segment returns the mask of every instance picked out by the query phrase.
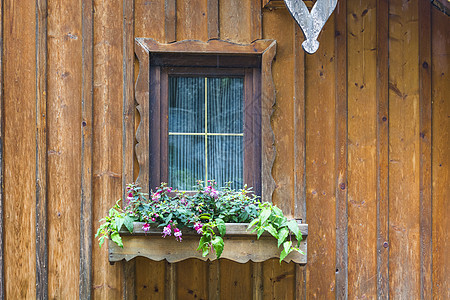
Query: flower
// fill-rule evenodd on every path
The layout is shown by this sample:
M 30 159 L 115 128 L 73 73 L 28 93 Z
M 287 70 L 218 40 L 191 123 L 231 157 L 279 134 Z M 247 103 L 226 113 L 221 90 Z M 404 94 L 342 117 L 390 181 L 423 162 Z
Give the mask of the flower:
M 214 198 L 215 199 L 217 199 L 219 195 L 217 190 L 212 186 L 207 186 L 205 189 L 204 194 L 206 194 Z
M 160 192 L 157 192 L 152 195 L 152 200 L 156 202 L 158 202 L 161 196 L 159 193 Z
M 177 228 L 175 228 L 174 231 L 174 235 L 179 242 L 181 242 L 182 238 L 181 239 L 182 234 L 181 230 L 180 230 Z
M 151 218 L 151 219 L 154 223 L 156 219 L 155 218 Z
M 146 223 L 145 223 L 142 228 L 145 233 L 147 233 L 148 232 L 150 228 L 150 224 Z
M 203 224 L 199 222 L 197 223 L 195 223 L 194 226 L 194 230 L 196 230 L 197 234 L 202 234 L 203 232 L 202 230 Z
M 163 234 L 164 239 L 166 236 L 170 236 L 171 234 L 171 226 L 170 224 L 168 225 L 165 227 L 164 226 L 163 233 Z

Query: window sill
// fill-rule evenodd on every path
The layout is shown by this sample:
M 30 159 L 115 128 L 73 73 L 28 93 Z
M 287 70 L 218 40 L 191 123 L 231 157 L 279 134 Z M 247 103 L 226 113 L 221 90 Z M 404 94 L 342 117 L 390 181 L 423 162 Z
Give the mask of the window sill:
M 196 258 L 202 260 L 216 260 L 215 254 L 210 254 L 206 257 L 202 257 L 201 253 L 195 249 L 197 249 L 200 236 L 193 230 L 183 230 L 183 242 L 178 242 L 172 237 L 162 238 L 162 228 L 152 228 L 146 235 L 142 229 L 143 223 L 134 223 L 134 233 L 130 234 L 125 231 L 121 232 L 124 248 L 120 247 L 110 240 L 108 240 L 109 254 L 109 260 L 111 264 L 124 260 L 128 261 L 136 257 L 145 257 L 152 260 L 159 261 L 166 259 L 170 264 L 192 258 Z M 256 234 L 245 230 L 249 224 L 239 224 L 227 223 L 226 231 L 227 233 L 224 238 L 225 246 L 221 257 L 230 260 L 241 263 L 245 263 L 249 261 L 256 262 L 262 262 L 272 258 L 279 258 L 280 251 L 274 238 L 265 232 L 258 241 Z M 300 228 L 303 236 L 300 246 L 305 255 L 295 252 L 288 255 L 284 260 L 286 263 L 292 261 L 299 264 L 306 264 L 307 260 L 307 244 L 308 224 L 300 224 Z

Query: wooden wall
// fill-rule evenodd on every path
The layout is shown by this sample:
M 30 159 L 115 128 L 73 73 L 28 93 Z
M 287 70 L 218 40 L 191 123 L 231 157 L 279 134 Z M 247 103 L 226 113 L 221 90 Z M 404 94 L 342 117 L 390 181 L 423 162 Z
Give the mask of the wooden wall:
M 316 54 L 308 55 L 301 49 L 302 33 L 285 8 L 266 10 L 260 0 L 93 0 L 71 1 L 41 0 L 1 0 L 0 134 L 1 142 L 0 297 L 12 299 L 70 299 L 74 298 L 119 299 L 123 297 L 143 299 L 218 299 L 299 299 L 364 298 L 441 299 L 450 298 L 450 263 L 448 259 L 449 238 L 450 148 L 450 16 L 425 0 L 341 0 L 319 37 L 320 47 Z M 190 260 L 173 265 L 141 259 L 127 264 L 108 265 L 106 248 L 99 249 L 93 235 L 99 220 L 121 195 L 123 185 L 133 180 L 137 170 L 133 159 L 134 127 L 140 116 L 135 114 L 133 83 L 139 67 L 134 61 L 133 37 L 149 37 L 164 43 L 192 39 L 206 40 L 216 38 L 244 44 L 262 38 L 277 40 L 277 56 L 272 68 L 277 95 L 272 121 L 277 153 L 272 173 L 277 185 L 273 200 L 288 215 L 304 219 L 309 226 L 307 267 L 271 261 L 260 264 L 239 264 L 224 260 L 212 263 Z

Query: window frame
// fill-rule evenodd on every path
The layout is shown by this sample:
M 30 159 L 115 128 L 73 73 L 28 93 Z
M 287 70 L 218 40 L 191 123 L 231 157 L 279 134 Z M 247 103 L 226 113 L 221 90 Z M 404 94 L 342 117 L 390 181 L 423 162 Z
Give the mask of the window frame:
M 271 172 L 275 155 L 273 131 L 270 122 L 275 100 L 275 94 L 271 72 L 271 67 L 276 49 L 276 42 L 272 40 L 259 40 L 252 43 L 243 45 L 217 40 L 212 40 L 208 42 L 192 41 L 185 41 L 169 44 L 161 44 L 151 39 L 135 38 L 135 52 L 139 62 L 139 73 L 136 84 L 135 94 L 140 120 L 136 134 L 136 142 L 135 152 L 139 168 L 139 173 L 137 181 L 146 192 L 168 178 L 168 76 L 173 74 L 199 76 L 231 76 L 238 74 L 244 77 L 244 124 L 244 180 L 249 186 L 253 186 L 256 193 L 262 197 L 263 201 L 271 201 L 275 185 Z M 157 147 L 150 147 L 157 144 Z

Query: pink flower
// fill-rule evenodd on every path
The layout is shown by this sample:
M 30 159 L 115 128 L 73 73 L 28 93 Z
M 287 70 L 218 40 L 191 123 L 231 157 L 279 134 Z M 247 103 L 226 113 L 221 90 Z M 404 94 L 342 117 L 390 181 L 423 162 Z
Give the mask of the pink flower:
M 207 186 L 205 189 L 204 194 L 206 194 L 215 199 L 217 199 L 219 195 L 217 190 L 212 186 Z
M 164 227 L 163 232 L 163 237 L 165 238 L 166 236 L 170 236 L 171 234 L 171 225 L 169 224 L 168 226 Z
M 170 187 L 167 189 L 168 190 L 166 191 L 170 193 L 172 191 L 172 187 Z
M 151 218 L 151 219 L 154 223 L 156 219 L 155 218 Z
M 146 223 L 145 223 L 142 228 L 145 233 L 147 233 L 148 232 L 150 228 L 150 224 Z
M 158 192 L 156 194 L 155 192 L 152 196 L 152 200 L 156 202 L 158 202 L 161 196 Z
M 194 226 L 194 230 L 196 230 L 197 234 L 202 234 L 202 230 L 203 224 L 199 222 L 200 223 L 195 223 Z
M 180 230 L 177 228 L 175 228 L 174 231 L 174 235 L 179 242 L 181 242 L 182 238 L 181 239 L 182 234 L 181 230 Z

